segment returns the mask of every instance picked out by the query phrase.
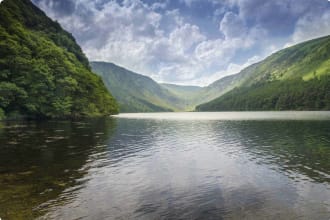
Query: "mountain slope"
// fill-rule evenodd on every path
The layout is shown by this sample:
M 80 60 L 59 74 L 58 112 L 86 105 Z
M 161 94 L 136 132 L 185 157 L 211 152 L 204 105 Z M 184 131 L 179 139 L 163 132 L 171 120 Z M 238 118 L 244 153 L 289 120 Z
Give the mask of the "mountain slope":
M 247 68 L 232 77 L 237 77 L 240 79 L 234 81 L 235 87 L 226 89 L 234 89 L 227 93 L 219 94 L 219 97 L 214 100 L 196 107 L 196 110 L 201 111 L 253 110 L 330 110 L 330 36 L 329 36 L 305 42 L 282 50 L 270 56 L 263 61 Z M 218 83 L 223 81 L 226 79 L 221 79 Z
M 182 110 L 187 111 L 191 111 L 195 109 L 196 103 L 198 103 L 201 91 L 205 88 L 204 87 L 194 86 L 189 86 L 172 84 L 168 84 L 162 83 L 164 84 L 160 84 L 160 85 L 168 90 L 175 95 L 181 99 L 182 106 Z
M 206 87 L 192 86 L 186 86 L 171 84 L 160 84 L 149 77 L 136 73 L 111 63 L 103 62 L 91 62 L 90 64 L 94 72 L 101 76 L 106 85 L 109 90 L 119 102 L 121 112 L 153 112 L 176 111 L 191 111 L 195 109 L 195 106 L 204 102 L 209 101 L 232 89 L 252 72 L 253 67 L 249 68 L 246 72 L 240 75 L 235 75 L 226 77 Z
M 152 112 L 173 111 L 182 110 L 182 106 L 181 99 L 167 89 L 162 87 L 156 82 L 150 78 L 133 72 L 111 63 L 101 62 L 91 62 L 91 65 L 94 72 L 101 76 L 107 87 L 118 101 L 119 103 L 121 112 Z
M 253 74 L 256 67 L 256 63 L 247 68 L 239 74 L 230 75 L 220 79 L 205 87 L 191 86 L 185 86 L 170 84 L 160 84 L 169 90 L 177 96 L 180 97 L 185 105 L 185 110 L 189 111 L 194 110 L 196 106 L 201 104 L 212 100 L 222 95 L 238 86 L 242 85 L 244 82 L 246 80 Z
M 222 78 L 205 87 L 200 91 L 198 95 L 195 103 L 196 105 L 195 106 L 212 100 L 218 97 L 243 84 L 254 72 L 257 64 L 254 64 L 245 69 L 238 74 L 230 75 Z
M 60 25 L 50 19 L 39 9 L 28 0 L 4 0 L 0 5 L 0 116 L 10 118 L 14 117 L 51 118 L 77 117 L 88 116 L 105 115 L 117 113 L 117 105 L 113 97 L 109 94 L 100 78 L 91 72 L 88 61 L 81 49 L 76 43 L 72 35 L 62 29 Z
M 161 83 L 160 85 L 165 88 L 172 92 L 172 93 L 177 95 L 178 96 L 191 96 L 198 93 L 202 88 L 202 87 L 197 86 L 193 86 L 179 85 L 173 84 Z

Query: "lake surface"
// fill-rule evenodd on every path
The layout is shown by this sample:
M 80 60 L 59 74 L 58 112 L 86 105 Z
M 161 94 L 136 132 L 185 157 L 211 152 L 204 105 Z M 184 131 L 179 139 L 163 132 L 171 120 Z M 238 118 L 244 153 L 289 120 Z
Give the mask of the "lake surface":
M 0 122 L 0 218 L 5 219 L 179 219 L 306 219 L 330 220 L 330 112 L 246 112 L 244 113 L 166 113 L 144 114 L 123 114 L 115 117 L 74 122 L 65 121 L 33 122 Z

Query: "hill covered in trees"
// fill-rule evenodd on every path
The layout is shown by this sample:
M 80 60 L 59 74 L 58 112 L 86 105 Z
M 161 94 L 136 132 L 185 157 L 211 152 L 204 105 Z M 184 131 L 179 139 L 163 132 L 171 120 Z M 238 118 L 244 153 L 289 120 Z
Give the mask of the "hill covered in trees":
M 193 111 L 196 105 L 209 101 L 224 93 L 235 85 L 222 80 L 217 81 L 207 87 L 191 86 L 187 86 L 171 84 L 158 83 L 149 77 L 139 74 L 116 65 L 112 63 L 102 62 L 91 62 L 91 66 L 94 72 L 101 76 L 108 89 L 118 101 L 120 108 L 120 112 L 158 112 L 181 111 Z M 236 77 L 228 76 L 227 78 L 234 82 L 238 81 Z
M 225 83 L 225 88 L 230 91 L 223 94 L 219 94 L 219 97 L 209 102 L 196 107 L 196 111 L 224 111 L 265 110 L 330 110 L 330 36 L 327 36 L 302 43 L 282 50 L 270 56 L 263 61 L 246 68 L 239 73 L 219 80 L 218 84 L 229 79 L 229 83 Z
M 228 76 L 218 80 L 206 87 L 184 86 L 169 84 L 160 84 L 148 77 L 133 72 L 111 63 L 99 62 L 90 63 L 71 34 L 62 29 L 60 25 L 49 18 L 39 9 L 28 0 L 4 0 L 0 6 L 0 119 L 7 118 L 71 118 L 106 115 L 119 113 L 118 103 L 122 112 L 151 112 L 174 111 L 190 111 L 195 109 L 199 111 L 270 110 L 330 110 L 330 36 L 324 37 L 299 44 L 282 50 L 270 56 L 263 61 L 252 65 L 244 69 L 240 73 Z M 92 73 L 90 65 L 97 74 Z
M 18 118 L 22 117 L 35 118 L 71 118 L 89 116 L 94 116 L 114 114 L 118 112 L 118 108 L 115 100 L 105 87 L 100 77 L 92 73 L 87 59 L 71 34 L 62 29 L 60 25 L 49 18 L 39 9 L 28 0 L 4 0 L 0 5 L 0 118 Z
M 112 64 L 99 62 L 91 64 L 93 68 L 104 80 L 108 88 L 114 95 L 119 100 L 122 112 L 144 112 L 167 111 L 190 111 L 195 109 L 197 111 L 238 111 L 261 110 L 330 110 L 330 36 L 328 36 L 295 45 L 277 52 L 260 62 L 249 66 L 237 74 L 224 77 L 205 87 L 188 86 L 184 86 L 169 84 L 159 84 L 150 78 L 130 71 Z
M 111 63 L 101 62 L 91 62 L 91 65 L 94 72 L 101 76 L 107 87 L 117 100 L 118 100 L 121 112 L 159 112 L 180 111 L 185 110 L 181 99 L 173 93 L 159 84 L 149 77 L 136 73 Z

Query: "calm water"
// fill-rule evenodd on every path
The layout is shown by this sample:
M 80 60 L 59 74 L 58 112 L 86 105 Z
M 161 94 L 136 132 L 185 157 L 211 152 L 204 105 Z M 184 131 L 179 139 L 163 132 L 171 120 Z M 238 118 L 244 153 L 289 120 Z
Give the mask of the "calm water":
M 193 219 L 330 219 L 330 112 L 295 112 L 267 113 L 172 113 L 150 114 L 125 114 L 112 118 L 74 122 L 10 122 L 0 124 L 0 218 L 5 219 Z

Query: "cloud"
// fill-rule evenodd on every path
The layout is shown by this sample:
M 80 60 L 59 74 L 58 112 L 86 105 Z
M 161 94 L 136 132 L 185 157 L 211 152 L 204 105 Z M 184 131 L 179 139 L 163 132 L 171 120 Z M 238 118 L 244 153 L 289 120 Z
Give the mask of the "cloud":
M 235 48 L 239 45 L 239 40 L 235 40 L 215 39 L 217 40 L 212 40 L 204 41 L 197 46 L 195 51 L 195 55 L 200 62 L 211 63 L 212 63 L 216 61 L 224 64 L 228 62 L 231 58 L 235 52 Z
M 50 16 L 60 22 L 62 26 L 73 34 L 90 60 L 99 60 L 113 62 L 132 70 L 152 77 L 158 81 L 185 84 L 204 84 L 240 70 L 257 57 L 262 58 L 286 45 L 329 34 L 330 30 L 330 4 L 325 0 L 283 0 L 279 1 L 267 0 L 182 0 L 178 1 L 144 0 L 32 0 Z
M 312 14 L 313 16 L 317 17 L 319 12 L 329 10 L 329 3 L 324 0 L 302 0 L 298 1 L 294 0 L 283 0 L 279 1 L 267 0 L 233 0 L 239 9 L 241 17 L 248 22 L 253 24 L 257 24 L 267 30 L 270 34 L 278 36 L 287 35 L 291 34 L 293 29 L 294 29 L 297 21 L 303 16 L 308 13 Z
M 202 75 L 201 77 L 194 80 L 191 83 L 195 85 L 207 86 L 225 76 L 226 76 L 238 73 L 243 69 L 249 66 L 250 65 L 260 61 L 264 57 L 254 56 L 253 56 L 244 63 L 242 64 L 233 63 L 229 63 L 229 65 L 227 65 L 225 69 L 223 69 L 220 71 L 218 71 L 206 76 L 207 75 Z
M 55 1 L 53 0 L 35 0 L 35 3 L 39 5 L 39 6 L 43 8 L 47 8 L 48 10 L 53 12 L 53 16 L 67 16 L 72 14 L 75 10 L 75 8 L 76 4 L 74 0 Z
M 299 19 L 295 28 L 294 32 L 292 36 L 292 42 L 290 43 L 297 43 L 330 34 L 330 11 L 327 11 L 322 14 L 321 14 L 317 17 L 316 17 L 311 14 L 307 14 Z
M 176 27 L 170 34 L 169 37 L 170 45 L 168 46 L 173 46 L 179 50 L 183 52 L 187 51 L 188 50 L 194 45 L 199 42 L 203 41 L 207 38 L 202 34 L 197 26 L 186 23 L 184 25 Z
M 168 1 L 163 1 L 165 2 L 156 2 L 151 5 L 151 7 L 153 10 L 164 9 L 162 10 L 166 9 L 167 5 L 168 5 Z
M 226 38 L 237 38 L 245 35 L 247 31 L 242 19 L 236 14 L 232 12 L 227 12 L 224 16 L 220 23 L 220 31 L 223 32 Z

